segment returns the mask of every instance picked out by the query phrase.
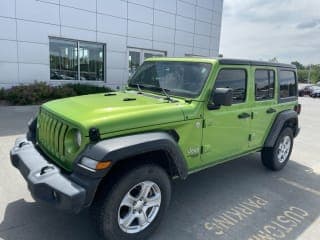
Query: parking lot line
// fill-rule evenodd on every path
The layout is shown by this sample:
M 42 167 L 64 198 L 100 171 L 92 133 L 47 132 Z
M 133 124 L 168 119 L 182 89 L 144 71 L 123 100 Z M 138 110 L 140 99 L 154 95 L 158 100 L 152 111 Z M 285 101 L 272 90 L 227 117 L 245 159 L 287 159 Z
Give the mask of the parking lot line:
M 313 194 L 319 196 L 320 198 L 320 191 L 318 191 L 309 187 L 304 186 L 296 182 L 288 180 L 284 178 L 279 178 L 278 180 L 295 187 L 308 192 L 313 193 Z

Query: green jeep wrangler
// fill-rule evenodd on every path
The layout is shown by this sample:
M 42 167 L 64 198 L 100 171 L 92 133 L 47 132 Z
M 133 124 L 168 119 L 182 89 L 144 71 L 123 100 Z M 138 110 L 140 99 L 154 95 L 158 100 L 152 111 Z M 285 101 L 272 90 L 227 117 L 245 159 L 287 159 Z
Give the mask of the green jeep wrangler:
M 189 174 L 255 152 L 261 152 L 262 164 L 270 170 L 280 170 L 286 165 L 290 157 L 294 138 L 299 133 L 298 116 L 301 108 L 297 100 L 297 79 L 296 68 L 291 65 L 243 60 L 194 58 L 153 58 L 145 61 L 128 82 L 127 90 L 102 94 L 96 94 L 51 101 L 42 105 L 36 118 L 29 122 L 29 131 L 26 138 L 18 139 L 10 153 L 12 163 L 23 175 L 34 198 L 48 203 L 58 208 L 76 213 L 91 206 L 93 218 L 99 231 L 106 240 L 143 239 L 150 235 L 159 224 L 169 205 L 171 193 L 171 179 L 176 178 L 186 179 Z

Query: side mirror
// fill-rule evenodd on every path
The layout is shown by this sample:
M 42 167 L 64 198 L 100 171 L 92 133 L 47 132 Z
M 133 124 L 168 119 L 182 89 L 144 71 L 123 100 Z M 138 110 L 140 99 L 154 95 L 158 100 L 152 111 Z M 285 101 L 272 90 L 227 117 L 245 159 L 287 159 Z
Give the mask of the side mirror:
M 211 110 L 219 109 L 222 106 L 231 106 L 232 104 L 232 89 L 226 88 L 216 88 L 212 93 L 208 106 L 208 109 Z

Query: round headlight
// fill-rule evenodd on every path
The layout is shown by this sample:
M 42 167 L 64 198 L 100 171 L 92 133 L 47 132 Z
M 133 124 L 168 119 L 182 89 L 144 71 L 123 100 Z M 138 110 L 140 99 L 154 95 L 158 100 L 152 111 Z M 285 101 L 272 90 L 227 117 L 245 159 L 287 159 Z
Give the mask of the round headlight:
M 78 129 L 75 134 L 75 140 L 78 147 L 80 147 L 82 142 L 82 136 L 80 131 Z

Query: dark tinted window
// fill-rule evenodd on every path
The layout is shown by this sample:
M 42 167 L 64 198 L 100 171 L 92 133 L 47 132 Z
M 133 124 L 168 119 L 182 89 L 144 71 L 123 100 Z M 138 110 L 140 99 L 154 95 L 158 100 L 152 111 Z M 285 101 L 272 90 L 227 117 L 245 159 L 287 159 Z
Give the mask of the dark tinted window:
M 246 85 L 247 77 L 246 70 L 240 69 L 224 69 L 220 71 L 215 83 L 215 89 L 218 88 L 229 88 L 233 90 L 233 103 L 240 103 L 245 102 L 246 96 Z
M 279 77 L 280 87 L 280 98 L 285 98 L 295 96 L 297 96 L 297 85 L 296 76 L 295 72 L 291 71 L 280 71 Z
M 274 88 L 275 76 L 275 72 L 272 70 L 256 70 L 255 75 L 255 97 L 257 101 L 272 99 L 274 98 Z

